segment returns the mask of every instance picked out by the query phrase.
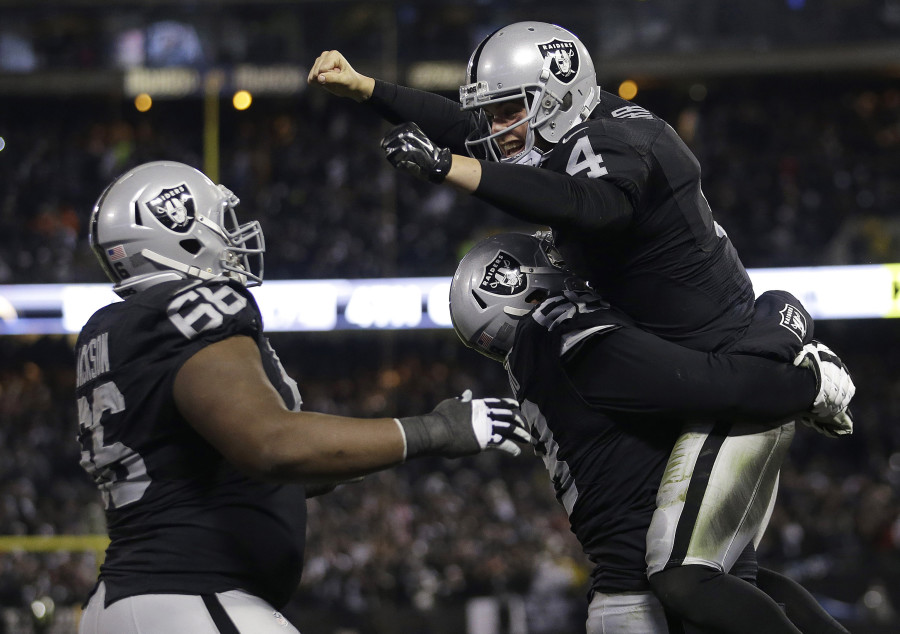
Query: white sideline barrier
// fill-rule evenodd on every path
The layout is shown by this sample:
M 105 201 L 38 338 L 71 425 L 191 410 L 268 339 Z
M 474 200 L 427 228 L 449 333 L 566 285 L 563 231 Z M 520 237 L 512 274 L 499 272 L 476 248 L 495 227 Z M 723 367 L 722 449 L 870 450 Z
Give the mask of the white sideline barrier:
M 377 329 L 451 328 L 448 305 L 450 277 L 420 278 L 273 280 L 251 290 L 259 303 L 267 331 L 278 332 Z M 749 271 L 757 293 L 772 289 L 786 290 L 797 296 L 816 319 L 900 318 L 900 264 L 872 265 L 753 269 Z M 112 292 L 109 284 L 41 284 L 37 285 L 0 285 L 0 335 L 77 333 L 95 310 L 118 299 Z

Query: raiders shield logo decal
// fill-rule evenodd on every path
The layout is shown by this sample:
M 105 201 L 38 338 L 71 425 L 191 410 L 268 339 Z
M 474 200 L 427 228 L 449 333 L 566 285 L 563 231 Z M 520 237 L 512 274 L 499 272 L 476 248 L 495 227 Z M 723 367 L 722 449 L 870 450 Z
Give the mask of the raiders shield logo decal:
M 185 184 L 176 187 L 164 189 L 157 195 L 146 203 L 147 207 L 162 224 L 171 230 L 181 233 L 186 232 L 193 222 L 195 217 L 195 208 L 193 196 Z
M 790 331 L 803 343 L 807 330 L 807 323 L 804 314 L 794 306 L 789 304 L 785 304 L 784 308 L 779 312 L 781 319 L 780 325 Z
M 526 286 L 526 278 L 520 271 L 521 264 L 512 257 L 501 250 L 491 263 L 485 267 L 485 274 L 479 286 L 483 291 L 498 295 L 511 296 L 522 292 Z
M 539 44 L 538 47 L 543 58 L 550 56 L 552 60 L 550 67 L 551 73 L 560 81 L 564 83 L 569 83 L 576 77 L 579 66 L 579 58 L 574 42 L 555 39 L 547 43 Z

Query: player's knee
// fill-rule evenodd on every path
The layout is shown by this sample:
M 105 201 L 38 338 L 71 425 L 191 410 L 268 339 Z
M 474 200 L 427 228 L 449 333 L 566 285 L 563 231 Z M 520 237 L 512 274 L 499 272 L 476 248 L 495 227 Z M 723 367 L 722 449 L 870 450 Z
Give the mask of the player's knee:
M 671 568 L 652 575 L 649 579 L 652 590 L 666 609 L 674 612 L 686 618 L 690 618 L 695 610 L 702 610 L 704 604 L 702 587 L 703 583 L 722 573 L 717 570 L 703 566 L 691 565 Z

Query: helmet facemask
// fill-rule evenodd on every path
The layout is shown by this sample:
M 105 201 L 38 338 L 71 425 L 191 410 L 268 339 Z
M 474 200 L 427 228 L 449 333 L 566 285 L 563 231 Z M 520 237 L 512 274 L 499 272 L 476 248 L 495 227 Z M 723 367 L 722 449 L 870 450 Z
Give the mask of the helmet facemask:
M 227 245 L 224 249 L 221 264 L 227 275 L 244 285 L 250 287 L 262 284 L 264 269 L 263 255 L 265 250 L 264 236 L 259 221 L 252 221 L 239 225 L 235 210 L 240 201 L 232 192 L 222 185 L 217 185 L 225 196 L 225 205 L 223 209 L 219 235 Z M 205 224 L 209 222 L 205 217 L 198 219 Z M 215 230 L 211 223 L 208 227 Z
M 506 163 L 539 166 L 544 157 L 544 150 L 535 146 L 536 135 L 562 108 L 564 100 L 559 98 L 547 89 L 546 83 L 525 84 L 512 91 L 490 91 L 485 81 L 460 87 L 460 96 L 463 110 L 477 110 L 478 125 L 468 137 L 465 143 L 469 156 L 476 157 L 476 147 L 489 160 Z M 525 115 L 519 120 L 496 132 L 492 132 L 491 118 L 485 110 L 486 107 L 511 101 L 520 101 L 525 104 Z M 514 155 L 506 157 L 500 149 L 497 140 L 522 125 L 527 125 L 524 147 Z

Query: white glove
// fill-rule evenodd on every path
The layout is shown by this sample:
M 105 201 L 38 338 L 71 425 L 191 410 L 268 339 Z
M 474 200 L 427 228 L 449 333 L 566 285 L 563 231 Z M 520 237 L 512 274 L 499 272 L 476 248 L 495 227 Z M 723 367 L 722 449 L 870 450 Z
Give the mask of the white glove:
M 430 414 L 395 419 L 400 426 L 406 444 L 405 459 L 426 455 L 453 457 L 476 454 L 486 449 L 497 449 L 516 456 L 522 452 L 515 442 L 530 442 L 532 436 L 526 429 L 517 400 L 505 398 L 472 399 L 472 391 L 466 390 L 461 397 L 443 400 Z
M 831 417 L 814 417 L 810 415 L 801 416 L 799 420 L 801 423 L 830 438 L 837 438 L 843 436 L 853 434 L 853 422 L 851 414 L 849 410 L 846 411 Z
M 531 434 L 526 429 L 526 425 L 519 409 L 519 404 L 516 400 L 508 398 L 487 398 L 472 401 L 472 423 L 475 434 L 481 449 L 497 449 L 517 457 L 522 451 L 516 442 L 531 443 Z M 462 396 L 463 401 L 471 398 L 471 391 L 466 390 Z
M 853 422 L 848 409 L 850 403 L 855 393 L 855 387 L 848 369 L 831 349 L 816 340 L 805 345 L 794 361 L 795 366 L 807 368 L 815 373 L 817 393 L 808 414 L 801 417 L 800 421 L 826 436 L 833 437 L 852 434 Z

